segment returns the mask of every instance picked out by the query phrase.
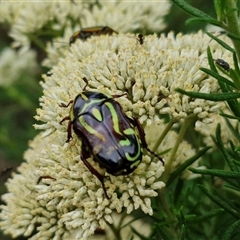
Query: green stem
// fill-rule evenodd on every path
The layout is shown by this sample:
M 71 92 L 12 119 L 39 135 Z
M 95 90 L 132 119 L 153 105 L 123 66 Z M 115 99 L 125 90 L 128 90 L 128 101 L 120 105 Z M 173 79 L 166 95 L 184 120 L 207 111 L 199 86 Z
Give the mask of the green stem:
M 175 156 L 177 152 L 179 146 L 182 141 L 188 126 L 191 121 L 191 119 L 196 115 L 189 115 L 184 121 L 182 125 L 178 134 L 178 136 L 174 146 L 171 150 L 171 154 L 169 158 L 166 162 L 165 167 L 165 169 L 162 180 L 165 182 L 167 182 L 170 176 L 172 169 L 172 165 L 175 159 Z
M 28 36 L 29 40 L 35 44 L 42 50 L 45 52 L 46 51 L 46 47 L 42 41 L 37 37 L 33 34 L 28 34 Z
M 112 224 L 107 223 L 109 227 L 112 231 L 115 237 L 114 239 L 117 240 L 122 240 L 120 233 L 120 229 L 116 229 L 116 227 Z
M 237 1 L 235 0 L 223 0 L 226 16 L 225 14 L 227 25 L 227 31 L 232 34 L 237 36 L 240 37 L 240 28 L 238 18 L 238 14 Z M 235 39 L 232 39 L 233 44 L 238 58 L 240 61 L 240 41 Z
M 168 228 L 166 230 L 168 229 L 168 236 L 171 236 L 171 239 L 178 239 L 177 236 L 179 236 L 179 231 L 176 224 L 178 223 L 176 216 L 173 214 L 171 209 L 169 205 L 169 201 L 167 201 L 166 193 L 166 189 L 162 188 L 164 189 L 159 190 L 158 193 L 158 200 L 159 207 L 157 208 L 162 210 L 165 214 L 166 221 L 170 223 Z M 159 215 L 162 215 L 162 213 L 159 213 Z
M 170 130 L 173 125 L 175 122 L 174 118 L 173 120 L 172 118 L 165 128 L 158 140 L 152 150 L 154 152 L 156 152 L 162 141 Z

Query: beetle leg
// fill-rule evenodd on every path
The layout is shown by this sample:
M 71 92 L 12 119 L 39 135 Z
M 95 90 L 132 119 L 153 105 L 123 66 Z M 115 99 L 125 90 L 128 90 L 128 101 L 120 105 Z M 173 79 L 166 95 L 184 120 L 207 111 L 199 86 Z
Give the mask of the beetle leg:
M 64 121 L 69 120 L 70 120 L 70 116 L 67 116 L 63 118 L 59 123 L 60 124 L 62 124 Z
M 116 95 L 112 95 L 112 98 L 118 98 L 123 96 L 128 95 L 126 92 L 125 93 L 117 95 L 116 93 Z
M 149 149 L 145 139 L 145 134 L 144 130 L 138 120 L 139 119 L 133 118 L 128 118 L 131 123 L 135 126 L 137 127 L 140 137 L 140 138 L 142 142 L 143 147 L 147 149 L 150 153 L 159 159 L 162 163 L 164 166 L 164 162 L 162 158 Z
M 104 183 L 104 178 L 109 178 L 107 177 L 106 177 L 99 173 L 86 159 L 90 156 L 86 149 L 83 146 L 82 148 L 81 159 L 90 172 L 98 178 L 102 185 L 102 187 L 107 198 L 110 199 L 110 198 L 107 193 Z
M 97 177 L 101 183 L 102 185 L 102 187 L 107 198 L 110 199 L 110 198 L 107 193 L 104 183 L 104 178 L 106 178 L 106 177 L 99 173 L 86 159 L 82 158 L 81 160 L 83 161 L 85 165 L 91 173 Z
M 37 182 L 38 185 L 39 183 L 42 179 L 51 179 L 56 180 L 56 179 L 48 175 L 46 175 L 39 177 L 39 178 Z
M 60 122 L 61 125 L 64 121 L 68 120 L 69 122 L 68 121 L 67 134 L 67 138 L 66 142 L 69 142 L 72 137 L 72 123 L 70 117 L 71 116 L 66 116 L 68 117 L 64 117 Z
M 59 104 L 59 106 L 65 108 L 69 107 L 69 105 L 73 103 L 73 100 L 71 100 L 68 104 L 64 104 L 64 103 Z

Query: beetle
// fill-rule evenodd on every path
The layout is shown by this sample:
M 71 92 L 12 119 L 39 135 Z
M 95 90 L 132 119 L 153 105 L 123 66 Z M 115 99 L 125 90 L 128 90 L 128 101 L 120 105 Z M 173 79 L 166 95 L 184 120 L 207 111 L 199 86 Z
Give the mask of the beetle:
M 228 71 L 230 68 L 229 64 L 225 61 L 222 59 L 217 59 L 216 58 L 215 63 L 225 70 Z
M 70 101 L 67 105 L 63 104 L 59 105 L 62 107 L 67 107 L 71 104 L 69 115 L 61 120 L 60 125 L 66 120 L 68 120 L 67 135 L 67 142 L 69 142 L 72 137 L 72 129 L 77 136 L 82 142 L 82 147 L 80 157 L 89 171 L 97 177 L 101 183 L 106 196 L 108 197 L 104 183 L 104 177 L 86 160 L 92 156 L 94 161 L 98 162 L 101 167 L 105 168 L 108 173 L 115 176 L 122 175 L 127 175 L 133 172 L 141 162 L 144 148 L 157 158 L 164 164 L 163 159 L 150 150 L 147 145 L 145 138 L 145 134 L 140 124 L 136 118 L 130 117 L 125 114 L 120 104 L 114 99 L 126 94 L 116 95 L 110 97 L 100 92 L 86 91 L 86 87 L 88 86 L 88 80 L 84 77 L 85 85 L 82 92 L 77 95 L 74 100 Z
M 77 39 L 78 38 L 84 41 L 92 36 L 105 35 L 112 35 L 114 33 L 118 34 L 119 33 L 107 26 L 97 26 L 95 27 L 83 28 L 79 31 L 75 32 L 71 37 L 69 41 L 69 45 L 70 45 L 76 41 Z
M 145 37 L 144 36 L 146 31 L 144 30 L 143 32 L 137 35 L 137 41 L 141 44 L 139 45 L 143 45 Z

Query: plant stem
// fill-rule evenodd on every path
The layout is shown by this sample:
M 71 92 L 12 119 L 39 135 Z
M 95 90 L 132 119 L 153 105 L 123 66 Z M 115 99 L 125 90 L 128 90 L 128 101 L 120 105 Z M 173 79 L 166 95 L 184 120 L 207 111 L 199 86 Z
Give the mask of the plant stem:
M 173 161 L 174 163 L 175 156 L 177 152 L 179 146 L 183 139 L 185 133 L 189 124 L 192 121 L 190 121 L 194 115 L 189 115 L 184 121 L 182 125 L 178 134 L 178 136 L 176 140 L 175 144 L 171 150 L 171 154 L 169 158 L 166 162 L 165 167 L 165 171 L 164 171 L 162 180 L 165 182 L 167 182 L 171 173 L 172 167 Z
M 158 148 L 162 141 L 165 137 L 175 122 L 174 119 L 171 119 L 170 121 L 165 128 L 158 140 L 154 146 L 152 150 L 154 151 L 152 152 L 156 152 Z
M 223 0 L 225 11 L 226 12 L 225 19 L 227 23 L 227 31 L 232 34 L 237 36 L 240 37 L 240 28 L 238 18 L 238 14 L 237 1 L 235 0 Z M 240 59 L 240 41 L 235 39 L 232 39 L 233 44 L 238 58 L 239 61 Z
M 120 233 L 120 229 L 116 229 L 116 227 L 112 224 L 107 223 L 109 227 L 109 229 L 110 227 L 115 237 L 114 239 L 117 240 L 122 240 Z
M 177 239 L 177 236 L 179 236 L 179 231 L 176 224 L 178 223 L 177 219 L 174 214 L 173 214 L 171 209 L 167 200 L 166 193 L 165 194 L 166 189 L 164 188 L 158 191 L 158 197 L 159 203 L 158 201 L 159 207 L 157 208 L 164 212 L 166 216 L 165 217 L 167 221 L 167 222 L 171 223 L 169 225 L 168 232 L 168 236 L 171 236 L 171 239 Z M 161 215 L 163 214 L 161 213 L 160 213 Z
M 36 46 L 37 46 L 42 50 L 45 52 L 46 51 L 46 47 L 42 41 L 36 36 L 33 34 L 28 34 L 28 38 L 31 39 L 29 40 L 36 44 Z

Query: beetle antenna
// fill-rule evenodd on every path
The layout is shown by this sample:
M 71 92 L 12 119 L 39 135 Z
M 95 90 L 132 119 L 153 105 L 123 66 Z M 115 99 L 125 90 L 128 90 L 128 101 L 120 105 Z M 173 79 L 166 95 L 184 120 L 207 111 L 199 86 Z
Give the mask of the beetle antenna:
M 164 162 L 162 158 L 156 154 L 147 147 L 145 147 L 150 153 L 161 161 L 164 167 Z

